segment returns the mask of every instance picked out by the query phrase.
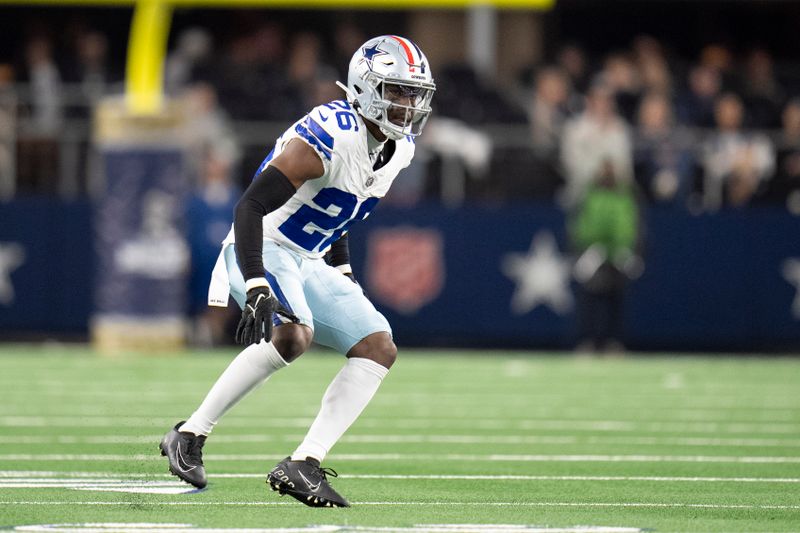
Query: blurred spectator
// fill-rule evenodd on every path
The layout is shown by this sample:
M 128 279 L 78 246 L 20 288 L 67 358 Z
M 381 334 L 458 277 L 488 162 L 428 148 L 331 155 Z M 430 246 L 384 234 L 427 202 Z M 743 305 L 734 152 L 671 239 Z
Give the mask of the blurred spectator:
M 178 37 L 176 47 L 167 57 L 164 70 L 165 90 L 169 95 L 178 95 L 193 79 L 193 75 L 197 67 L 209 59 L 213 43 L 212 37 L 206 29 L 196 27 L 184 30 Z
M 314 80 L 321 65 L 320 53 L 321 45 L 319 37 L 313 32 L 304 31 L 294 35 L 288 55 L 288 79 L 298 88 L 302 85 L 310 83 Z
M 324 85 L 332 85 L 336 90 L 334 69 L 324 64 L 321 59 L 321 41 L 316 34 L 309 32 L 300 32 L 294 36 L 288 57 L 288 65 L 287 74 L 291 89 L 300 98 L 300 106 L 299 113 L 304 113 L 314 106 L 318 96 L 317 92 L 319 88 L 324 91 Z M 342 98 L 343 93 L 339 89 L 336 99 Z M 319 87 L 319 81 L 323 87 Z
M 35 37 L 27 43 L 25 57 L 30 93 L 30 109 L 27 124 L 27 133 L 39 137 L 52 137 L 58 134 L 62 125 L 63 118 L 62 101 L 62 82 L 60 74 L 53 57 L 51 40 L 44 37 Z
M 738 78 L 734 68 L 734 60 L 733 55 L 729 47 L 721 43 L 712 43 L 703 47 L 699 56 L 699 64 L 718 72 L 721 77 L 722 86 L 724 90 L 729 90 L 738 89 Z
M 687 89 L 678 97 L 677 111 L 678 119 L 683 125 L 708 128 L 715 126 L 714 107 L 716 99 L 720 93 L 722 87 L 720 74 L 715 68 L 701 65 L 697 65 L 690 70 Z
M 14 69 L 10 64 L 0 63 L 0 201 L 7 200 L 13 196 L 16 186 L 16 163 L 15 159 L 17 118 L 16 113 L 18 101 L 13 85 L 14 79 Z
M 664 93 L 650 93 L 642 100 L 638 113 L 638 125 L 634 155 L 634 175 L 650 203 L 679 207 L 685 207 L 694 182 L 695 170 L 694 158 L 690 149 L 691 139 L 688 132 L 675 126 L 671 102 Z
M 284 32 L 282 27 L 273 23 L 266 23 L 249 32 L 237 36 L 229 43 L 226 52 L 204 67 L 198 74 L 198 79 L 208 81 L 217 89 L 221 106 L 235 119 L 246 120 L 276 120 L 293 118 L 301 107 L 299 96 L 292 90 L 287 78 L 284 57 Z
M 587 61 L 585 53 L 581 47 L 574 43 L 569 43 L 562 46 L 559 50 L 556 56 L 556 62 L 558 66 L 562 68 L 570 78 L 570 85 L 579 93 L 583 94 L 589 89 L 589 74 Z
M 335 100 L 341 100 L 345 98 L 343 91 L 336 85 L 336 81 L 340 78 L 334 68 L 328 67 L 320 70 L 311 85 L 310 98 L 307 106 L 309 109 Z
M 561 147 L 561 160 L 566 181 L 563 202 L 568 207 L 576 206 L 582 199 L 587 187 L 601 172 L 604 165 L 610 165 L 616 181 L 623 184 L 630 184 L 632 180 L 632 146 L 627 124 L 616 112 L 613 94 L 607 86 L 601 83 L 595 83 L 586 98 L 586 109 L 581 115 L 569 120 L 565 126 Z
M 639 230 L 639 216 L 635 198 L 631 185 L 617 180 L 614 173 L 614 165 L 606 159 L 601 166 L 597 179 L 588 190 L 581 204 L 571 229 L 573 245 L 578 255 L 574 268 L 574 276 L 578 284 L 579 351 L 599 350 L 617 352 L 624 349 L 624 303 L 625 289 L 629 280 L 641 274 L 642 264 L 635 251 Z
M 479 78 L 471 66 L 463 64 L 453 64 L 442 67 L 436 74 L 437 92 L 434 104 L 436 115 L 459 119 L 471 125 L 514 123 L 524 124 L 528 122 L 525 112 L 521 107 L 511 103 L 493 84 L 483 78 Z
M 640 34 L 633 38 L 631 45 L 631 50 L 637 63 L 641 62 L 647 58 L 652 57 L 664 58 L 664 53 L 663 48 L 660 42 L 653 36 L 646 34 Z
M 106 96 L 114 93 L 121 94 L 123 90 L 122 83 L 123 75 L 114 68 L 109 57 L 109 45 L 107 36 L 103 32 L 86 29 L 79 24 L 72 28 L 72 38 L 75 52 L 64 68 L 65 104 L 65 115 L 71 118 L 87 120 L 91 117 L 95 106 Z M 90 159 L 90 140 L 86 138 L 76 138 L 69 133 L 61 136 L 60 157 L 61 155 L 60 194 L 65 195 L 74 195 L 86 182 L 87 169 Z
M 199 82 L 187 88 L 184 93 L 189 117 L 186 130 L 191 154 L 190 159 L 197 181 L 201 180 L 208 163 L 207 154 L 209 147 L 214 147 L 214 153 L 218 154 L 222 153 L 226 154 L 226 163 L 235 168 L 241 156 L 237 140 L 228 116 L 219 106 L 215 90 L 210 84 Z
M 774 73 L 772 56 L 764 48 L 757 48 L 750 51 L 746 59 L 743 77 L 743 91 L 744 103 L 749 116 L 748 126 L 755 128 L 780 128 L 781 107 L 785 100 L 785 93 Z
M 707 209 L 715 210 L 723 205 L 740 206 L 747 204 L 773 173 L 775 164 L 775 157 L 772 144 L 766 137 L 757 133 L 742 130 L 744 109 L 740 98 L 732 93 L 726 93 L 719 98 L 715 108 L 716 130 L 704 144 L 704 204 Z
M 534 92 L 528 110 L 528 114 L 530 122 L 533 148 L 537 156 L 548 161 L 557 160 L 563 128 L 568 116 L 566 105 L 570 90 L 568 76 L 558 67 L 545 67 L 537 73 Z
M 492 141 L 490 136 L 481 130 L 473 128 L 460 120 L 442 117 L 434 117 L 427 123 L 425 135 L 421 137 L 419 142 L 423 152 L 423 160 L 432 154 L 436 154 L 442 162 L 441 191 L 441 198 L 446 205 L 458 205 L 464 200 L 468 177 L 479 179 L 484 178 L 488 169 L 492 152 Z M 396 193 L 392 193 L 394 203 L 408 205 L 421 198 L 424 177 L 418 174 L 414 183 L 409 179 Z M 402 177 L 402 181 L 406 179 L 405 171 Z
M 235 205 L 241 193 L 234 184 L 233 174 L 238 158 L 238 153 L 231 151 L 231 146 L 226 144 L 210 143 L 203 147 L 202 156 L 202 173 L 198 186 L 189 199 L 187 208 L 188 236 L 191 256 L 190 291 L 190 315 L 195 319 L 193 341 L 202 346 L 211 346 L 223 343 L 227 336 L 226 326 L 231 317 L 229 310 L 207 306 L 208 281 L 218 256 L 219 246 L 230 229 Z
M 672 74 L 660 43 L 653 37 L 644 35 L 636 38 L 632 46 L 636 65 L 640 75 L 643 92 L 656 92 L 671 96 L 673 90 Z
M 777 139 L 776 173 L 773 180 L 769 182 L 764 198 L 767 203 L 784 204 L 793 214 L 800 215 L 800 99 L 796 98 L 789 101 L 783 110 L 782 119 L 783 127 Z
M 641 92 L 641 82 L 639 73 L 636 66 L 628 55 L 624 53 L 616 53 L 610 55 L 606 58 L 603 70 L 599 74 L 600 80 L 608 86 L 614 95 L 618 112 L 626 121 L 630 122 L 634 120 Z
M 84 117 L 90 116 L 93 106 L 104 96 L 114 90 L 113 83 L 120 81 L 122 77 L 120 73 L 113 71 L 108 55 L 108 39 L 103 33 L 96 31 L 87 31 L 76 35 L 76 55 L 73 63 L 67 67 L 65 74 L 65 81 L 76 84 L 79 92 L 79 100 L 74 108 L 74 114 Z
M 51 40 L 42 36 L 35 36 L 26 43 L 25 64 L 29 90 L 27 115 L 21 124 L 19 140 L 18 181 L 20 190 L 27 192 L 56 192 L 58 176 L 58 138 L 63 122 L 62 91 L 61 77 L 53 58 Z
M 338 79 L 342 81 L 346 80 L 349 67 L 349 63 L 353 55 L 353 51 L 358 49 L 367 39 L 362 30 L 354 23 L 350 21 L 346 21 L 336 25 L 334 32 L 334 44 L 332 62 L 337 71 Z

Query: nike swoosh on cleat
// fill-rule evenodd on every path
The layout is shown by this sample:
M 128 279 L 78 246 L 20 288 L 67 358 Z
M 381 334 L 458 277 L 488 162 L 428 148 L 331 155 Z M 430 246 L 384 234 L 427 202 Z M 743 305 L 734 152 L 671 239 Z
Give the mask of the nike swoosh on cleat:
M 313 484 L 301 473 L 303 472 L 298 472 L 298 473 L 303 480 L 311 491 L 313 492 L 317 492 L 319 490 L 321 483 Z
M 176 448 L 176 462 L 179 469 L 183 472 L 188 472 L 193 470 L 198 466 L 189 466 L 181 454 L 180 444 L 179 442 Z M 185 465 L 188 468 L 184 468 Z

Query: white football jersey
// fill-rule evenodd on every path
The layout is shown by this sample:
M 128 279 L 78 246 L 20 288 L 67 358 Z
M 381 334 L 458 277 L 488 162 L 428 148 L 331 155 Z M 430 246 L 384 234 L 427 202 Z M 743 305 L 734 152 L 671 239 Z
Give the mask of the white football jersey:
M 324 172 L 321 177 L 306 181 L 282 207 L 263 218 L 264 238 L 274 241 L 306 257 L 321 258 L 332 244 L 348 231 L 352 224 L 366 218 L 385 194 L 400 171 L 408 166 L 413 158 L 415 146 L 413 138 L 407 137 L 395 142 L 395 149 L 389 160 L 379 170 L 374 170 L 369 154 L 367 142 L 368 131 L 361 116 L 343 99 L 316 107 L 285 131 L 277 140 L 274 148 L 258 168 L 257 177 L 292 139 L 299 138 L 315 149 L 323 162 Z M 233 230 L 225 242 L 233 242 Z

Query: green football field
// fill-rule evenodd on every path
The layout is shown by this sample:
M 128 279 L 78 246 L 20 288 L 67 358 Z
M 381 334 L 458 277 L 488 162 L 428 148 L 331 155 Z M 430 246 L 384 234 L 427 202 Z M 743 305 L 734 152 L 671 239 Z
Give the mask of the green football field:
M 0 526 L 30 530 L 137 531 L 203 529 L 247 529 L 253 531 L 607 531 L 800 531 L 800 359 L 655 357 L 583 358 L 570 354 L 404 351 L 372 403 L 323 464 L 340 472 L 332 485 L 354 504 L 349 509 L 314 509 L 267 490 L 264 473 L 295 448 L 314 416 L 325 387 L 343 363 L 338 355 L 321 351 L 308 354 L 245 399 L 224 418 L 204 447 L 210 487 L 199 493 L 170 475 L 156 445 L 169 426 L 188 416 L 235 353 L 235 349 L 175 356 L 149 355 L 112 359 L 98 357 L 83 348 L 4 346 L 0 356 Z

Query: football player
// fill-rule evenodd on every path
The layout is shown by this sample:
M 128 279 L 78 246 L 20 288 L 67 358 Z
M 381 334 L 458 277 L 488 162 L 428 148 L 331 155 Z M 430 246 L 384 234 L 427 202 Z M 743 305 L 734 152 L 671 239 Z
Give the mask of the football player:
M 205 440 L 224 413 L 276 371 L 290 364 L 315 341 L 345 354 L 347 360 L 324 394 L 318 415 L 296 450 L 268 473 L 267 482 L 273 490 L 290 495 L 309 506 L 346 507 L 350 504 L 330 486 L 326 476 L 337 473 L 320 465 L 332 447 L 366 407 L 395 360 L 397 351 L 388 323 L 361 291 L 350 268 L 347 233 L 352 224 L 366 218 L 385 194 L 400 171 L 409 165 L 414 154 L 415 142 L 430 114 L 435 85 L 426 56 L 411 40 L 389 34 L 368 40 L 351 58 L 346 86 L 338 82 L 347 98 L 316 107 L 285 131 L 257 170 L 255 178 L 236 206 L 233 227 L 223 245 L 209 288 L 209 305 L 226 306 L 230 293 L 243 310 L 235 339 L 247 347 L 231 362 L 194 413 L 167 433 L 160 446 L 174 475 L 201 489 L 208 484 L 201 454 Z

